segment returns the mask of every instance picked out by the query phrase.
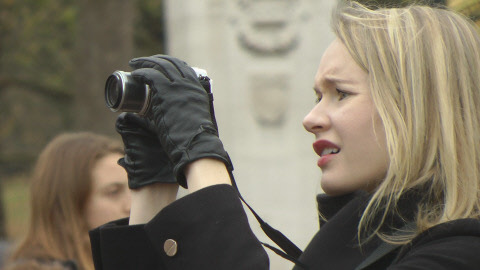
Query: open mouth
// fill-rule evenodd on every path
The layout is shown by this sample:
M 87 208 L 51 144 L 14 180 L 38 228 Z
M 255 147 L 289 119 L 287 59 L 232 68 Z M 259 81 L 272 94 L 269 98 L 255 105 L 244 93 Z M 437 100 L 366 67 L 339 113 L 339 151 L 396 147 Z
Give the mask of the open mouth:
M 335 144 L 327 140 L 318 140 L 312 144 L 315 152 L 321 157 L 329 155 L 337 154 L 340 152 L 341 148 Z
M 325 148 L 325 150 L 324 148 L 320 154 L 320 156 L 323 156 L 332 154 L 336 154 L 340 152 L 340 149 L 336 148 Z

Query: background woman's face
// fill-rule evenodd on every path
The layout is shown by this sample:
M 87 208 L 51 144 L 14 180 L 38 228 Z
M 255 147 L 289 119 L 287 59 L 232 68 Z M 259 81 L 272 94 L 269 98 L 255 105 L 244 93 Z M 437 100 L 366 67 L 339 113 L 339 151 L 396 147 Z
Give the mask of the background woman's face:
M 122 167 L 117 164 L 117 160 L 123 156 L 115 153 L 114 154 L 110 154 L 98 160 L 92 171 L 92 188 L 91 193 L 86 203 L 85 212 L 88 228 L 92 229 L 111 221 L 129 216 L 130 208 L 130 192 L 128 186 L 128 180 L 126 171 Z
M 370 191 L 377 186 L 384 177 L 388 168 L 389 160 L 387 151 L 384 127 L 373 102 L 369 88 L 368 75 L 353 59 L 342 42 L 336 39 L 324 53 L 316 75 L 314 88 L 319 102 L 304 119 L 303 123 L 306 129 L 315 135 L 314 149 L 320 157 L 317 164 L 322 170 L 321 187 L 327 194 L 336 195 L 345 194 L 360 189 Z

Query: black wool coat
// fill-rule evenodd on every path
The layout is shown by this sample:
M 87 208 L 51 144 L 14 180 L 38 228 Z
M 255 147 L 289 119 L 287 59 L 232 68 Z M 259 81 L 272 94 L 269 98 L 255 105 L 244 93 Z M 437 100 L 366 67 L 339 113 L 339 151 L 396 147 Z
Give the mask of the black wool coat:
M 122 269 L 167 269 L 171 270 L 202 269 L 235 269 L 262 270 L 269 269 L 268 257 L 261 244 L 250 229 L 245 212 L 234 188 L 227 185 L 218 185 L 203 189 L 179 199 L 162 210 L 148 224 L 129 226 L 127 219 L 111 222 L 90 232 L 90 236 L 95 268 L 99 270 Z M 378 270 L 386 269 L 391 270 L 475 270 L 480 269 L 480 221 L 475 219 L 464 219 L 441 224 L 430 229 L 415 238 L 411 243 L 393 250 L 366 268 Z M 299 259 L 308 269 L 331 270 L 353 270 L 374 252 L 382 242 L 377 238 L 359 246 L 357 238 L 357 226 L 366 202 L 365 196 L 357 196 L 352 194 L 338 197 L 319 196 L 319 209 L 328 220 L 313 238 Z M 402 220 L 392 219 L 390 225 L 398 228 Z M 412 201 L 407 198 L 406 209 Z M 303 269 L 297 266 L 293 269 Z

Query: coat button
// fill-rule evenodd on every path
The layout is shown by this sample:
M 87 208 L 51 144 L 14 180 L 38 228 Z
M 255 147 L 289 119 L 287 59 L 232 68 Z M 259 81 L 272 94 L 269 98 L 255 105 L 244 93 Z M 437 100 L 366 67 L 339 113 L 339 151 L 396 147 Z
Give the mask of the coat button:
M 164 250 L 167 256 L 171 257 L 175 256 L 177 252 L 177 248 L 178 246 L 176 241 L 172 239 L 169 239 L 165 241 L 164 246 Z

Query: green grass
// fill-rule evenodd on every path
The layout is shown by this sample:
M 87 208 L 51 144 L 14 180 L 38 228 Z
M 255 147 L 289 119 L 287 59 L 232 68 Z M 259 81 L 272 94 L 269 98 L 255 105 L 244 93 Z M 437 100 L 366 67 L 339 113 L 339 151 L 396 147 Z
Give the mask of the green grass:
M 28 179 L 22 175 L 4 180 L 2 184 L 3 205 L 5 213 L 6 225 L 6 232 L 9 239 L 15 240 L 23 236 L 26 232 L 29 212 L 29 196 Z

